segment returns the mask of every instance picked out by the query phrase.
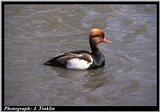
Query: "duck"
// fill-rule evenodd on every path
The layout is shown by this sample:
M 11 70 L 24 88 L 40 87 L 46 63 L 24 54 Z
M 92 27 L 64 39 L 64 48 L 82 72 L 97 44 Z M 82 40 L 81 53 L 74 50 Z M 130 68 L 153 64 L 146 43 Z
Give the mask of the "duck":
M 89 41 L 91 52 L 84 50 L 79 50 L 67 52 L 56 56 L 43 64 L 52 66 L 61 67 L 68 69 L 75 69 L 79 70 L 92 69 L 96 69 L 104 66 L 105 64 L 105 58 L 103 54 L 100 51 L 98 47 L 99 44 L 102 43 L 107 43 L 111 44 L 113 42 L 110 39 L 105 37 L 105 31 L 103 29 L 99 28 L 93 28 L 89 33 Z

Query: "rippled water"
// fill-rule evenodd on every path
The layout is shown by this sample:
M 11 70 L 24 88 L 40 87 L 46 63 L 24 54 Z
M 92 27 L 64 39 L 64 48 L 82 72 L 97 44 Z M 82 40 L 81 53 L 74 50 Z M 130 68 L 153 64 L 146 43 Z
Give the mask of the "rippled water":
M 89 105 L 122 106 L 132 105 L 133 106 L 156 105 L 156 5 L 5 5 L 5 105 L 13 105 L 17 106 L 20 105 L 50 105 L 59 106 L 76 105 L 85 106 Z M 61 68 L 51 67 L 43 65 L 43 63 L 58 54 L 69 51 L 83 49 L 90 50 L 88 42 L 88 31 L 94 27 L 99 27 L 104 29 L 107 34 L 105 35 L 113 41 L 112 45 L 101 44 L 100 48 L 106 59 L 106 66 L 96 70 L 68 70 Z

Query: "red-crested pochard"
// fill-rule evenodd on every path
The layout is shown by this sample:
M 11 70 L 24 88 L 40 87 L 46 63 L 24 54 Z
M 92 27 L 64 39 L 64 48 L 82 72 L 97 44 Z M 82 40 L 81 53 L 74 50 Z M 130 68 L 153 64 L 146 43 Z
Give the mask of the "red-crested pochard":
M 101 67 L 103 67 L 105 64 L 105 59 L 103 55 L 99 50 L 98 45 L 99 44 L 103 42 L 108 43 L 112 43 L 112 41 L 107 38 L 105 38 L 105 33 L 102 29 L 96 28 L 94 28 L 90 31 L 89 36 L 89 40 L 91 51 L 91 52 L 83 50 L 80 50 L 68 52 L 57 56 L 50 60 L 46 62 L 45 61 L 45 65 L 48 65 L 62 67 L 69 69 L 95 69 Z

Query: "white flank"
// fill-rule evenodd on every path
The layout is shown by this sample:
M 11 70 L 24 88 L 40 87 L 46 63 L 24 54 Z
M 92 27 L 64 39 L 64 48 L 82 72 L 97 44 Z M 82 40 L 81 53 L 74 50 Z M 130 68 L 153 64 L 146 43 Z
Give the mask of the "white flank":
M 85 60 L 77 58 L 74 58 L 67 61 L 67 63 L 66 67 L 69 69 L 86 69 L 93 63 L 93 59 L 90 57 L 92 61 L 89 63 Z

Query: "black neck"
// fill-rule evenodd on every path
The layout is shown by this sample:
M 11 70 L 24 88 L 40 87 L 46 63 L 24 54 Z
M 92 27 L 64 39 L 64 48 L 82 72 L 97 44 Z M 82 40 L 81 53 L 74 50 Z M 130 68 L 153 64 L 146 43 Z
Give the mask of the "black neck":
M 95 42 L 96 41 L 94 41 L 91 39 L 89 39 L 90 46 L 92 54 L 99 54 L 100 52 Z
M 89 41 L 91 50 L 92 55 L 91 53 L 93 60 L 94 60 L 92 66 L 91 64 L 90 68 L 96 68 L 101 67 L 105 65 L 105 60 L 103 55 L 99 50 L 94 40 L 90 39 Z

